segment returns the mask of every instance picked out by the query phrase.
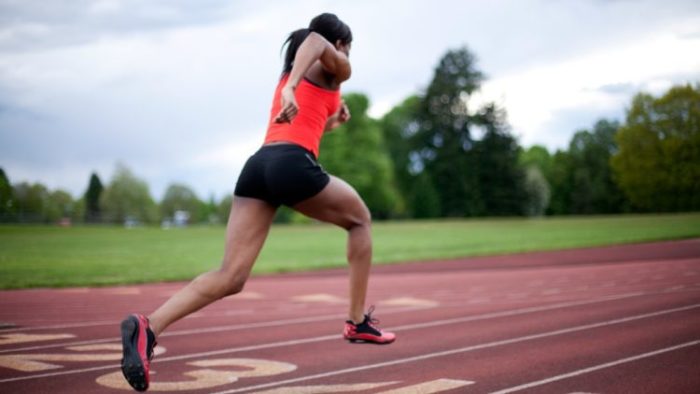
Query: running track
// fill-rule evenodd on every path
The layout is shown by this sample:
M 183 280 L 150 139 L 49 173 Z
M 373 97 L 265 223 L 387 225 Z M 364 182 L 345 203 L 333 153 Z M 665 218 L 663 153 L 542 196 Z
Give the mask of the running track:
M 387 346 L 347 343 L 340 338 L 346 307 L 346 271 L 340 270 L 252 278 L 242 294 L 222 300 L 172 326 L 159 340 L 161 346 L 153 366 L 152 391 L 207 393 L 513 393 L 700 393 L 700 239 L 679 241 L 374 267 L 369 300 L 376 305 L 382 327 L 396 331 L 398 342 Z M 119 372 L 118 321 L 133 310 L 149 312 L 183 285 L 179 283 L 91 289 L 0 291 L 0 393 L 118 393 L 127 388 Z

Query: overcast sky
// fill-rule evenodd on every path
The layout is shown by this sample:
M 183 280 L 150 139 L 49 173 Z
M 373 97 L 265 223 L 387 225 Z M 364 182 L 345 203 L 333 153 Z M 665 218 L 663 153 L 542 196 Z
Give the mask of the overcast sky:
M 0 164 L 12 182 L 29 181 L 67 190 L 77 197 L 84 193 L 92 170 L 107 184 L 118 161 L 149 183 L 152 195 L 159 200 L 170 182 L 189 184 L 203 199 L 213 195 L 218 199 L 232 191 L 241 166 L 263 141 L 272 95 L 281 67 L 280 46 L 290 31 L 307 26 L 312 17 L 322 12 L 334 12 L 352 28 L 354 37 L 352 53 L 353 75 L 342 90 L 366 93 L 371 101 L 370 115 L 378 117 L 410 95 L 426 89 L 438 60 L 447 50 L 465 45 L 478 56 L 478 68 L 489 77 L 471 105 L 493 100 L 507 109 L 509 124 L 522 145 L 542 144 L 553 150 L 565 147 L 574 131 L 590 127 L 601 116 L 621 120 L 633 94 L 643 90 L 657 95 L 675 84 L 700 82 L 700 1 L 511 0 L 457 1 L 345 1 L 81 0 L 66 1 L 0 0 Z

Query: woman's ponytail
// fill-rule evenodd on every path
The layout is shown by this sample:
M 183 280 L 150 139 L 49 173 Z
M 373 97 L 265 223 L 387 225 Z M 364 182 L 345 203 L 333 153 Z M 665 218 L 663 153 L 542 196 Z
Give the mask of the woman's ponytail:
M 308 28 L 303 28 L 293 32 L 289 35 L 287 39 L 284 43 L 282 47 L 287 46 L 284 63 L 283 70 L 283 74 L 291 72 L 296 54 L 300 46 L 310 33 L 312 31 Z

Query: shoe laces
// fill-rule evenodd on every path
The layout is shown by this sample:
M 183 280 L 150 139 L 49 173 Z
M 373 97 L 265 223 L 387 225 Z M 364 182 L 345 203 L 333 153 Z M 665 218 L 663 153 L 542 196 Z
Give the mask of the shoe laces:
M 372 315 L 375 309 L 375 305 L 372 305 L 368 310 L 366 315 L 365 316 L 366 322 L 372 327 L 378 330 L 380 330 L 375 326 L 380 323 L 379 319 L 372 317 Z
M 148 350 L 148 354 L 147 354 L 149 362 L 152 361 L 152 360 L 154 356 L 154 350 L 157 345 L 157 341 L 153 341 L 152 347 L 151 345 Z

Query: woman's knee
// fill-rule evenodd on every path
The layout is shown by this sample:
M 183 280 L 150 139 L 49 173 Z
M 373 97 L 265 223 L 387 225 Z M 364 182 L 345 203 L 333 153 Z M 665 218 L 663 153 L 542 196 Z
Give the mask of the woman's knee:
M 215 298 L 221 298 L 239 293 L 242 291 L 249 275 L 236 271 L 230 271 L 222 269 L 216 271 L 212 271 L 216 279 L 210 291 Z
M 371 217 L 371 213 L 364 202 L 360 200 L 358 205 L 348 216 L 348 224 L 346 228 L 348 230 L 357 227 L 370 227 L 372 219 Z

